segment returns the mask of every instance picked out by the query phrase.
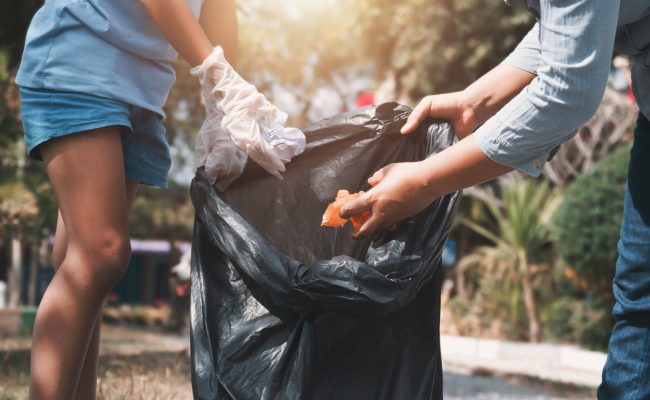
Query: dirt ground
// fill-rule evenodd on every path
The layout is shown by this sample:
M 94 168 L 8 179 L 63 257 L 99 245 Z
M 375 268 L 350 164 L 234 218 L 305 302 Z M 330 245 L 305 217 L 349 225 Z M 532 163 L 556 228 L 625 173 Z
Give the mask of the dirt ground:
M 100 355 L 100 371 L 98 383 L 98 398 L 104 400 L 172 400 L 181 400 L 192 399 L 190 372 L 189 342 L 187 335 L 179 336 L 112 326 L 103 326 Z M 0 338 L 0 400 L 18 400 L 27 399 L 27 390 L 30 352 L 29 346 L 30 342 L 29 338 Z
M 190 372 L 189 338 L 187 334 L 177 335 L 148 330 L 104 325 L 102 332 L 100 371 L 98 386 L 98 398 L 104 400 L 192 400 Z M 445 399 L 452 400 L 543 400 L 586 399 L 593 397 L 583 389 L 559 386 L 546 382 L 527 381 L 510 377 L 500 377 L 450 369 L 444 372 L 444 387 Z M 30 337 L 16 338 L 0 338 L 0 400 L 27 400 L 27 394 L 30 348 Z

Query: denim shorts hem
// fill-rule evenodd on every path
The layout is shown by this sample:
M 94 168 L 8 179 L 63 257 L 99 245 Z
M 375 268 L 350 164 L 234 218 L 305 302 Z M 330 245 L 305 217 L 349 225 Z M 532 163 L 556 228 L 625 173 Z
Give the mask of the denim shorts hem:
M 42 89 L 34 89 L 20 86 L 21 109 L 23 113 L 24 136 L 29 156 L 37 160 L 43 159 L 38 146 L 51 139 L 109 126 L 118 126 L 122 134 L 122 151 L 124 158 L 124 173 L 127 178 L 147 185 L 167 187 L 167 176 L 172 163 L 165 128 L 159 115 L 151 111 L 118 100 L 101 97 L 93 94 Z
M 59 129 L 53 133 L 49 132 L 38 136 L 27 143 L 27 151 L 30 158 L 37 160 L 42 161 L 42 157 L 37 148 L 40 145 L 52 139 L 93 130 L 111 126 L 122 126 L 128 128 L 130 131 L 132 128 L 130 122 L 125 119 L 121 119 L 109 120 L 104 119 L 96 121 L 88 121 L 83 123 L 71 125 L 64 128 Z
M 164 189 L 168 189 L 168 184 L 167 173 L 153 174 L 146 174 L 141 171 L 132 169 L 125 165 L 125 175 L 126 179 L 140 183 L 145 185 L 158 187 Z

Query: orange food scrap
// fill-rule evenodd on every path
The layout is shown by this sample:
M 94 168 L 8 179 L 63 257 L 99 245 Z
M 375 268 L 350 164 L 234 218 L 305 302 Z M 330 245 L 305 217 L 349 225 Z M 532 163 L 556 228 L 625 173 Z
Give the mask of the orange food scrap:
M 360 214 L 353 216 L 352 215 L 349 219 L 355 230 L 359 230 L 361 227 L 371 216 L 372 215 L 370 211 L 365 211 Z
M 321 226 L 336 227 L 344 225 L 348 220 L 340 217 L 340 212 L 343 206 L 356 199 L 365 193 L 364 191 L 351 194 L 346 190 L 339 190 L 335 200 L 329 204 L 322 218 Z M 362 213 L 349 218 L 354 228 L 358 230 L 371 215 L 370 211 L 366 211 Z

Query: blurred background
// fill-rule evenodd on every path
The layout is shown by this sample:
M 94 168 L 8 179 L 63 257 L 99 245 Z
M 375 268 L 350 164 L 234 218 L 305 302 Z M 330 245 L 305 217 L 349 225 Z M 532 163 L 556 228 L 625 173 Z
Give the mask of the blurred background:
M 631 134 L 637 109 L 629 87 L 629 61 L 619 57 L 613 60 L 610 83 L 598 113 L 556 155 L 538 180 L 516 174 L 467 191 L 442 263 L 446 271 L 441 322 L 446 398 L 593 398 L 604 360 L 611 323 L 611 289 Z M 414 106 L 426 94 L 460 90 L 500 62 L 535 22 L 523 7 L 507 7 L 499 0 L 239 0 L 240 45 L 239 72 L 289 115 L 291 125 L 300 126 L 357 107 L 394 100 Z M 189 254 L 194 214 L 187 191 L 194 172 L 193 144 L 204 115 L 198 86 L 184 61 L 176 62 L 177 80 L 166 107 L 166 124 L 173 157 L 170 190 L 141 187 L 130 220 L 133 254 L 129 271 L 111 293 L 104 317 L 107 328 L 102 347 L 101 398 L 190 398 L 188 343 Z M 29 338 L 37 305 L 53 273 L 50 254 L 56 219 L 56 204 L 42 166 L 26 157 L 15 77 L 29 20 L 43 2 L 37 0 L 0 0 L 0 255 L 0 399 L 24 398 L 28 374 Z

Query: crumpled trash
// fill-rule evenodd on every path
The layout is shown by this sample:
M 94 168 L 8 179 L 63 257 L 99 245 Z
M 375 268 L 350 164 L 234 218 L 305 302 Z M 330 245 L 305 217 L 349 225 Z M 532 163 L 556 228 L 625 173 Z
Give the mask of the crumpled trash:
M 351 194 L 346 190 L 339 190 L 334 201 L 329 204 L 322 217 L 321 226 L 334 227 L 339 227 L 344 225 L 348 220 L 340 216 L 341 209 L 347 204 L 362 196 L 366 192 L 362 191 Z M 356 230 L 360 229 L 363 224 L 371 217 L 372 213 L 369 211 L 365 211 L 357 215 L 351 216 L 349 219 L 353 226 Z
M 418 215 L 373 238 L 353 240 L 351 224 L 338 228 L 320 227 L 322 213 L 340 189 L 356 192 L 369 189 L 366 179 L 378 169 L 393 162 L 421 160 L 450 146 L 455 138 L 449 124 L 426 120 L 415 133 L 405 136 L 399 133 L 411 110 L 392 102 L 376 107 L 369 107 L 330 118 L 303 128 L 308 141 L 305 151 L 288 163 L 283 182 L 273 178 L 257 165 L 249 162 L 242 176 L 224 192 L 217 191 L 199 169 L 190 189 L 196 213 L 191 262 L 191 328 L 192 384 L 195 399 L 257 400 L 262 399 L 392 399 L 397 400 L 440 399 L 442 395 L 442 370 L 439 342 L 440 289 L 445 275 L 439 263 L 461 195 L 453 192 L 438 199 Z
M 241 175 L 249 157 L 275 177 L 282 179 L 281 172 L 285 171 L 285 164 L 305 149 L 305 135 L 298 129 L 284 126 L 287 120 L 287 115 L 275 106 L 252 85 L 244 80 L 226 60 L 222 48 L 218 45 L 204 62 L 191 70 L 192 75 L 199 79 L 205 100 L 206 118 L 200 130 L 196 145 L 197 166 L 204 167 L 206 176 L 222 191 Z

